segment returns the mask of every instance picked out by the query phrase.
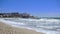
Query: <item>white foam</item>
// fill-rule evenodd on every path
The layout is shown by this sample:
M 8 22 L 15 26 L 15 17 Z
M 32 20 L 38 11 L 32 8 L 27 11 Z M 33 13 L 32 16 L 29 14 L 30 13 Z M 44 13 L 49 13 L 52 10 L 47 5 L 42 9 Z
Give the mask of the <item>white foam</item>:
M 60 32 L 47 30 L 41 29 L 32 28 L 28 27 L 21 27 L 24 28 L 31 30 L 34 30 L 38 32 L 42 32 L 48 34 L 60 34 Z M 0 21 L 4 23 L 12 26 L 20 28 L 19 27 L 19 25 L 27 25 L 23 23 L 12 22 L 14 21 L 8 21 L 7 19 L 7 21 L 3 19 L 0 20 Z M 54 19 L 50 20 L 44 19 L 37 20 L 33 19 L 35 20 L 30 19 L 26 19 L 28 21 L 49 21 L 53 22 L 58 20 L 52 20 Z M 25 19 L 21 19 L 24 20 L 25 20 Z M 49 27 L 48 26 L 48 28 L 49 28 Z
M 40 21 L 44 21 L 53 22 L 60 22 L 60 20 L 56 19 L 40 19 Z
M 23 23 L 19 23 L 11 21 L 7 21 L 3 19 L 0 20 L 0 21 L 7 24 L 12 25 L 17 25 L 15 26 L 20 25 L 26 25 Z
M 41 32 L 47 34 L 60 34 L 60 32 L 56 31 L 53 31 L 41 29 L 34 29 L 38 32 Z

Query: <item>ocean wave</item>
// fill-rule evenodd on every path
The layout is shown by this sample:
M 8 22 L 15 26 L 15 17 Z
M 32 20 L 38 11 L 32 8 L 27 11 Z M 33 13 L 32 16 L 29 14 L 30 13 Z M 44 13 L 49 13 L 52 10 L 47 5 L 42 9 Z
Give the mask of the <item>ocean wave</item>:
M 56 19 L 29 19 L 17 18 L 4 18 L 0 20 L 1 21 L 14 27 L 20 27 L 29 29 L 34 30 L 38 32 L 42 32 L 48 34 L 60 34 L 59 31 L 60 33 L 60 20 Z

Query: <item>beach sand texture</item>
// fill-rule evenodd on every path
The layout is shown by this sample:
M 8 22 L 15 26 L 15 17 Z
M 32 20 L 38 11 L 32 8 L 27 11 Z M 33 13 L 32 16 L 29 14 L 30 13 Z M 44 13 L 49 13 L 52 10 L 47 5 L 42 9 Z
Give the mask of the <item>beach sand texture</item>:
M 26 29 L 22 28 L 11 27 L 10 25 L 5 24 L 1 22 L 0 23 L 0 34 L 44 34 L 42 33 L 31 30 Z

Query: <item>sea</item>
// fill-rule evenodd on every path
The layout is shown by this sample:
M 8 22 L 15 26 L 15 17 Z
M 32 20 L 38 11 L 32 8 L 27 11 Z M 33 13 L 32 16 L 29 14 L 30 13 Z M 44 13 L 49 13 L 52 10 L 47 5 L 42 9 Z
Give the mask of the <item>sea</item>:
M 35 30 L 37 32 L 41 32 L 47 34 L 60 34 L 60 19 L 56 19 L 52 18 L 48 19 L 50 18 L 43 18 L 37 19 L 25 18 L 0 18 L 0 22 L 1 21 L 6 24 L 10 25 L 14 27 L 21 28 L 25 28 L 31 30 Z

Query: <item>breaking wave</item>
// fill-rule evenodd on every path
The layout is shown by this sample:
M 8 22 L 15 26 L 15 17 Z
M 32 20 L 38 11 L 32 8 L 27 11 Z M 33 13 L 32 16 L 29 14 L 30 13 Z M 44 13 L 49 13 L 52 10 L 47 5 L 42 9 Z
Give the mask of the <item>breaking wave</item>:
M 3 21 L 7 24 L 11 25 L 15 27 L 20 27 L 29 29 L 34 30 L 38 32 L 42 32 L 48 34 L 60 34 L 60 19 L 46 19 L 48 18 L 44 19 L 30 19 L 18 18 L 1 18 L 0 22 L 1 21 Z

